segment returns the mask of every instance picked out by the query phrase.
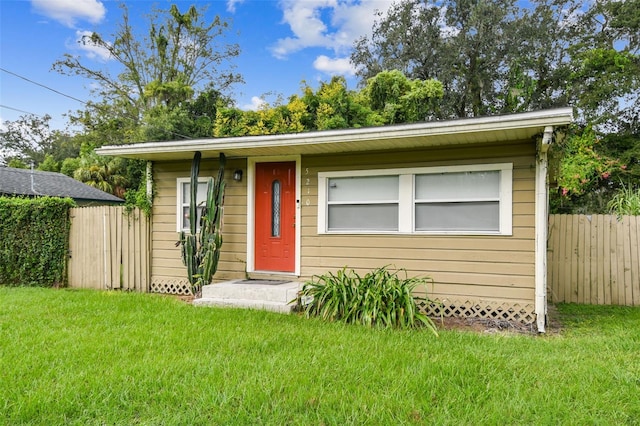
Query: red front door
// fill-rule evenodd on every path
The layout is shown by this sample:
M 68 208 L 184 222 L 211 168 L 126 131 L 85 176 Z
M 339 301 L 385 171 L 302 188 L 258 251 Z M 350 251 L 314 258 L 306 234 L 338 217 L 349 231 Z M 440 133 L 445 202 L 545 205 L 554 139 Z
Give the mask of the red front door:
M 296 215 L 295 182 L 296 162 L 278 162 L 276 163 L 256 163 L 255 200 L 255 271 L 266 271 L 295 272 L 295 237 L 296 233 L 295 220 Z

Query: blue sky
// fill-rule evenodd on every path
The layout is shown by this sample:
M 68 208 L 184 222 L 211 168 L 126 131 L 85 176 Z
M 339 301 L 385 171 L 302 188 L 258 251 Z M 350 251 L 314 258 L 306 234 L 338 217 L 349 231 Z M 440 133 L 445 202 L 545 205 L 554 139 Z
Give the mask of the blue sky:
M 236 71 L 243 75 L 246 83 L 235 86 L 233 96 L 238 106 L 247 109 L 256 107 L 259 98 L 268 93 L 288 96 L 299 92 L 301 80 L 315 87 L 318 81 L 328 81 L 332 75 L 345 75 L 351 87 L 356 88 L 357 81 L 353 76 L 354 70 L 348 60 L 353 40 L 370 33 L 378 11 L 387 11 L 392 0 L 254 0 L 184 1 L 126 1 L 133 30 L 146 28 L 146 17 L 154 5 L 167 10 L 173 2 L 184 12 L 191 4 L 208 5 L 207 17 L 219 16 L 232 21 L 232 30 L 228 32 L 226 41 L 239 43 L 241 55 L 235 59 Z M 67 53 L 86 57 L 86 63 L 94 63 L 97 68 L 112 67 L 114 62 L 88 49 L 82 50 L 76 41 L 86 32 L 97 32 L 108 39 L 121 21 L 122 12 L 118 2 L 101 0 L 0 0 L 0 68 L 56 90 L 66 95 L 82 100 L 89 100 L 91 82 L 82 78 L 62 75 L 50 69 L 53 63 Z M 28 82 L 10 73 L 0 71 L 0 122 L 16 119 L 25 112 L 52 116 L 52 128 L 63 129 L 68 121 L 62 114 L 82 108 L 82 103 Z M 276 98 L 272 95 L 265 98 L 271 102 Z

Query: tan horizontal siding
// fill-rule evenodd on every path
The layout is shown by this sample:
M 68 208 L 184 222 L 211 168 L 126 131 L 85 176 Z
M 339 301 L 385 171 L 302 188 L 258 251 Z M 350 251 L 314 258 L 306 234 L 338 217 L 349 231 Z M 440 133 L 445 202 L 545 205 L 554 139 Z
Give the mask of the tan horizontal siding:
M 377 153 L 352 155 L 305 157 L 302 164 L 302 275 L 306 278 L 345 267 L 352 268 L 361 273 L 386 265 L 404 268 L 411 275 L 432 277 L 436 282 L 428 291 L 430 296 L 442 299 L 468 297 L 497 300 L 511 300 L 530 303 L 534 297 L 535 181 L 535 151 L 532 143 L 523 143 L 522 145 L 446 150 L 427 150 L 420 152 Z M 317 234 L 317 178 L 318 172 L 394 168 L 427 167 L 504 162 L 513 163 L 513 225 L 513 236 L 401 235 Z
M 418 259 L 405 258 L 394 258 L 402 262 L 398 264 L 390 264 L 390 266 L 415 271 L 433 271 L 453 273 L 473 273 L 489 275 L 496 277 L 495 284 L 500 286 L 507 285 L 516 285 L 515 282 L 521 282 L 520 278 L 515 278 L 522 276 L 526 277 L 532 275 L 534 271 L 533 265 L 526 263 L 511 263 L 505 262 L 493 263 L 478 261 L 475 262 L 463 261 L 458 257 L 452 260 L 435 260 L 422 258 Z M 370 257 L 365 257 L 353 255 L 348 257 L 344 256 L 326 256 L 311 258 L 309 260 L 314 262 L 314 268 L 329 266 L 340 268 L 346 265 L 356 268 L 369 268 L 370 262 Z M 507 277 L 503 279 L 497 277 Z
M 180 237 L 176 229 L 176 199 L 178 178 L 189 178 L 191 163 L 187 161 L 181 162 L 166 162 L 154 163 L 154 187 L 157 194 L 154 198 L 152 238 L 153 253 L 151 264 L 151 280 L 161 282 L 182 281 L 186 280 L 186 270 L 180 258 L 180 247 L 174 246 Z M 215 279 L 243 276 L 245 268 L 246 248 L 246 160 L 233 160 L 227 162 L 225 173 L 226 185 L 223 225 L 223 247 Z M 199 177 L 217 176 L 218 168 L 217 160 L 202 160 Z M 236 182 L 231 178 L 235 169 L 242 169 L 244 173 L 243 182 Z
M 326 249 L 333 249 L 341 247 L 363 247 L 367 249 L 373 247 L 415 248 L 419 249 L 423 248 L 438 249 L 442 250 L 449 249 L 457 250 L 464 253 L 469 250 L 494 250 L 498 252 L 524 251 L 530 253 L 533 257 L 534 241 L 502 236 L 487 236 L 469 237 L 453 235 L 449 236 L 393 235 L 376 236 L 370 235 L 314 235 L 312 236 L 303 236 L 303 247 L 322 247 Z M 355 246 L 354 242 L 360 243 Z
M 481 286 L 474 286 L 454 284 L 437 284 L 434 286 L 428 285 L 426 292 L 427 297 L 445 302 L 449 300 L 463 301 L 464 300 L 474 300 L 479 301 L 483 300 L 500 301 L 510 301 L 514 303 L 520 303 L 534 300 L 535 294 L 534 289 L 524 288 L 519 288 L 507 289 L 499 287 L 493 287 L 489 285 Z M 415 292 L 423 296 L 426 294 L 421 289 Z
M 302 157 L 300 190 L 301 212 L 301 280 L 347 266 L 363 272 L 385 265 L 405 268 L 411 276 L 431 276 L 436 283 L 428 289 L 429 296 L 444 299 L 506 300 L 531 303 L 534 297 L 535 151 L 533 142 L 526 141 L 519 145 L 474 147 L 461 147 L 445 150 L 432 150 L 308 156 Z M 351 234 L 317 235 L 318 172 L 330 171 L 422 167 L 513 162 L 513 236 L 407 235 L 357 235 Z M 152 264 L 152 277 L 158 280 L 185 279 L 186 273 L 180 259 L 180 249 L 174 245 L 178 235 L 176 231 L 176 178 L 189 177 L 190 161 L 153 164 L 156 195 L 154 206 L 152 241 L 154 249 Z M 226 174 L 227 186 L 223 231 L 224 245 L 216 280 L 243 278 L 246 265 L 246 177 L 246 160 L 234 160 L 228 162 Z M 201 176 L 217 174 L 217 161 L 206 160 L 201 170 Z M 237 183 L 231 179 L 233 171 L 239 168 L 244 171 L 243 182 Z
M 357 248 L 346 246 L 348 247 L 331 247 L 328 254 L 329 249 L 318 247 L 310 247 L 305 250 L 305 254 L 311 258 L 330 257 L 347 259 L 364 258 L 389 258 L 409 260 L 452 262 L 460 258 L 460 250 L 447 250 L 439 248 L 419 248 L 413 247 L 409 248 L 387 247 L 371 247 L 365 252 Z M 501 250 L 472 250 L 464 249 L 465 261 L 480 263 L 486 266 L 486 263 L 495 261 L 496 256 L 502 256 L 499 264 L 529 264 L 530 260 L 530 255 L 528 251 L 513 251 L 505 252 Z

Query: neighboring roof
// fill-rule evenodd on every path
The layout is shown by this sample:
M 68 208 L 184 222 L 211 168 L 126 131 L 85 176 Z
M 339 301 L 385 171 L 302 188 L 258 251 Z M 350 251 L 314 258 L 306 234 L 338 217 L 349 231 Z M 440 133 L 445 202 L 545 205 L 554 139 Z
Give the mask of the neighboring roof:
M 92 187 L 60 173 L 4 167 L 0 167 L 0 195 L 32 196 L 45 196 L 68 197 L 78 201 L 88 201 L 118 203 L 123 202 L 123 200 L 113 195 Z
M 550 110 L 473 118 L 386 126 L 273 135 L 215 138 L 141 143 L 129 145 L 107 146 L 95 150 L 98 154 L 150 160 L 165 160 L 192 159 L 194 151 L 201 151 L 204 158 L 217 157 L 222 151 L 228 158 L 267 155 L 319 154 L 397 149 L 407 149 L 427 147 L 514 142 L 531 139 L 544 132 L 545 127 L 566 125 L 572 122 L 573 114 L 572 108 L 561 108 Z

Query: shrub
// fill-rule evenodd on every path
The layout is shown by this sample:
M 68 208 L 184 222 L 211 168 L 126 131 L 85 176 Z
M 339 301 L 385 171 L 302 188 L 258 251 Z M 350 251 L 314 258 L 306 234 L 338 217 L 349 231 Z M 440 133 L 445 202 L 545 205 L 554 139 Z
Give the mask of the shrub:
M 307 317 L 316 316 L 329 321 L 343 321 L 347 323 L 356 323 L 368 326 L 407 328 L 425 326 L 437 335 L 433 321 L 419 310 L 415 301 L 429 299 L 414 296 L 413 291 L 420 286 L 424 286 L 426 291 L 426 285 L 433 282 L 431 278 L 409 278 L 404 268 L 391 273 L 385 266 L 366 274 L 362 277 L 352 270 L 348 271 L 344 268 L 335 274 L 331 272 L 318 276 L 305 283 L 298 297 L 298 302 Z M 404 272 L 404 277 L 399 276 Z
M 615 214 L 619 216 L 626 215 L 640 215 L 640 188 L 634 190 L 631 185 L 627 186 L 623 184 L 621 189 L 617 192 L 607 206 L 611 214 Z
M 0 197 L 0 284 L 15 286 L 52 286 L 65 285 L 67 280 L 66 271 L 70 225 L 69 209 L 76 204 L 69 198 L 42 197 L 33 199 Z

